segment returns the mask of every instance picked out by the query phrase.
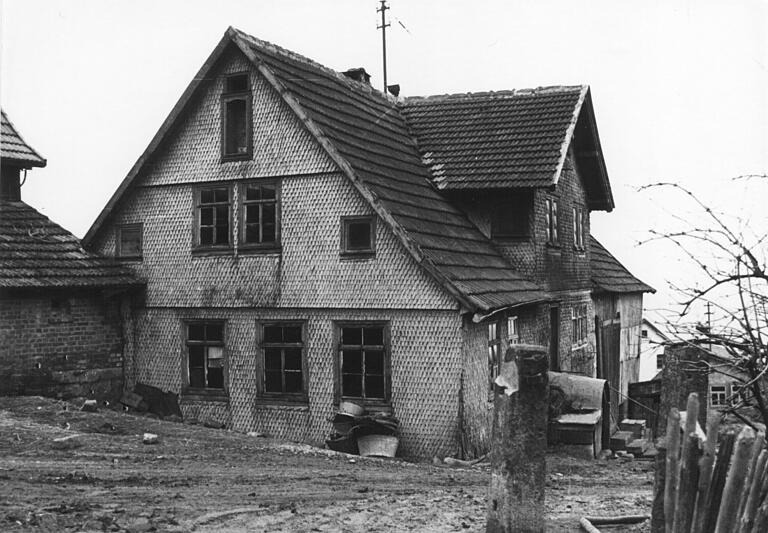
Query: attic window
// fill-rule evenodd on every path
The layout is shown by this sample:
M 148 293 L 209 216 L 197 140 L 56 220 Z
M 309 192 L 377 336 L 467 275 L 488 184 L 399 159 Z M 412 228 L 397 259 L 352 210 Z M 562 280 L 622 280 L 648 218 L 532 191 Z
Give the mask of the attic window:
M 251 155 L 251 99 L 247 74 L 237 74 L 226 77 L 222 103 L 221 119 L 222 123 L 222 159 L 226 161 L 233 160 L 248 159 Z
M 512 192 L 508 191 L 495 195 L 492 205 L 491 218 L 491 233 L 493 238 L 524 238 L 529 236 L 530 230 L 530 217 L 532 202 L 532 191 L 521 190 Z
M 369 256 L 375 254 L 375 219 L 372 217 L 342 217 L 342 243 L 341 250 L 343 255 L 356 256 Z
M 581 206 L 573 206 L 573 234 L 574 248 L 578 251 L 585 251 L 586 233 L 586 210 Z
M 142 238 L 143 226 L 140 222 L 135 224 L 125 224 L 118 227 L 117 244 L 116 256 L 120 258 L 129 259 L 142 259 Z
M 558 200 L 551 197 L 546 197 L 546 239 L 548 245 L 555 246 L 559 246 L 559 231 L 558 208 Z

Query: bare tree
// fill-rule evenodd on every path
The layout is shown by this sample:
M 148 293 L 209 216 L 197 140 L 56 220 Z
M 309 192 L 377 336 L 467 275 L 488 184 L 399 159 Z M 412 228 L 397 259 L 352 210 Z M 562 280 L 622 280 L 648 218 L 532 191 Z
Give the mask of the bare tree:
M 673 217 L 677 227 L 671 230 L 650 229 L 651 237 L 644 242 L 661 241 L 672 243 L 693 268 L 685 271 L 686 280 L 669 283 L 679 298 L 677 316 L 666 325 L 677 339 L 696 344 L 713 354 L 710 365 L 714 371 L 730 374 L 741 382 L 742 390 L 750 390 L 755 399 L 763 422 L 768 425 L 768 400 L 766 388 L 768 368 L 768 277 L 767 256 L 768 224 L 755 218 L 765 215 L 765 209 L 743 209 L 736 214 L 722 211 L 679 183 L 661 182 L 645 186 L 641 190 L 663 189 L 681 194 L 679 206 L 687 203 L 692 210 L 677 209 Z M 740 183 L 755 195 L 768 183 L 766 174 L 735 177 L 731 185 Z M 748 375 L 746 379 L 732 373 L 734 369 Z M 763 194 L 764 203 L 768 208 L 768 195 Z M 705 308 L 707 317 L 702 319 Z

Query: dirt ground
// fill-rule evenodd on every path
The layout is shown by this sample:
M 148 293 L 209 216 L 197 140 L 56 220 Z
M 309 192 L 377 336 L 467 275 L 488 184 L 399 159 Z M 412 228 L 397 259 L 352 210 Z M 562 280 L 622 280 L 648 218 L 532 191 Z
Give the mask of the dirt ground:
M 0 399 L 0 531 L 163 531 L 386 532 L 391 531 L 484 532 L 488 464 L 467 468 L 352 456 L 298 444 L 134 415 L 102 408 L 96 413 L 81 412 L 68 403 L 36 397 Z M 548 455 L 547 505 L 549 516 L 547 531 L 577 531 L 580 516 L 650 514 L 652 491 L 652 462 L 641 460 L 579 460 L 555 450 Z M 143 432 L 159 434 L 159 444 L 142 444 Z M 623 531 L 649 531 L 648 522 L 638 526 L 624 526 Z M 74 436 L 60 443 L 53 439 Z

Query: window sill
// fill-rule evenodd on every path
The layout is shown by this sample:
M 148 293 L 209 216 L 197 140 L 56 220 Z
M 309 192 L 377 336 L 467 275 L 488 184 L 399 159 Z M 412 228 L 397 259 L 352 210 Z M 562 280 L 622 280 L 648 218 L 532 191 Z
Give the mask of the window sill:
M 391 403 L 383 400 L 379 401 L 372 401 L 370 400 L 366 401 L 360 398 L 351 398 L 343 397 L 341 401 L 351 401 L 362 405 L 366 413 L 366 414 L 373 413 L 379 413 L 392 414 L 393 411 Z M 338 401 L 335 405 L 336 410 L 340 409 Z
M 363 261 L 373 259 L 376 257 L 375 251 L 361 251 L 357 252 L 347 251 L 341 251 L 340 254 L 340 259 L 343 261 Z
M 247 254 L 282 254 L 282 248 L 280 245 L 276 245 L 262 246 L 246 244 L 240 244 L 238 247 L 238 253 L 246 255 Z
M 278 409 L 283 408 L 291 410 L 305 411 L 309 409 L 308 399 L 302 398 L 259 397 L 255 401 L 255 406 L 260 407 Z
M 216 256 L 233 255 L 234 251 L 233 247 L 194 247 L 191 251 L 192 257 Z
M 205 401 L 212 402 L 229 403 L 229 395 L 226 391 L 217 389 L 189 389 L 189 388 L 182 391 L 180 398 L 181 402 L 188 401 Z
M 243 154 L 222 155 L 220 163 L 234 162 L 252 160 L 252 152 L 248 152 Z

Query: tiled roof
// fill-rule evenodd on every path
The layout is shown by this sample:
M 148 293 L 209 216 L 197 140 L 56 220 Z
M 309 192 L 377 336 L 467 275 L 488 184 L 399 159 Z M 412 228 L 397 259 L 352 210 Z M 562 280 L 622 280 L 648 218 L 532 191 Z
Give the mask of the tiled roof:
M 653 288 L 636 278 L 590 234 L 590 262 L 592 281 L 596 288 L 603 291 L 620 293 L 641 292 L 656 292 Z
M 525 187 L 546 187 L 556 182 L 573 128 L 588 88 L 584 86 L 572 86 L 524 90 L 408 98 L 401 107 L 417 140 L 425 162 L 431 169 L 435 183 L 442 189 Z
M 2 119 L 0 127 L 1 128 L 0 141 L 0 158 L 5 163 L 9 162 L 13 164 L 24 168 L 37 167 L 44 167 L 47 161 L 39 155 L 33 148 L 26 143 L 11 122 L 4 111 L 1 111 Z
M 109 260 L 87 252 L 81 246 L 77 238 L 25 203 L 0 200 L 0 289 L 21 288 L 115 287 L 137 285 L 137 280 L 129 270 L 113 263 Z
M 298 106 L 294 111 L 307 113 L 310 127 L 317 126 L 316 137 L 328 139 L 330 152 L 354 182 L 359 181 L 375 207 L 380 206 L 379 214 L 388 221 L 421 263 L 464 297 L 470 307 L 484 311 L 550 299 L 549 295 L 532 282 L 522 278 L 468 219 L 435 189 L 396 102 L 367 86 L 357 82 L 298 55 L 237 31 L 237 42 L 244 44 L 267 70 L 265 76 L 273 75 L 278 86 L 285 87 Z

